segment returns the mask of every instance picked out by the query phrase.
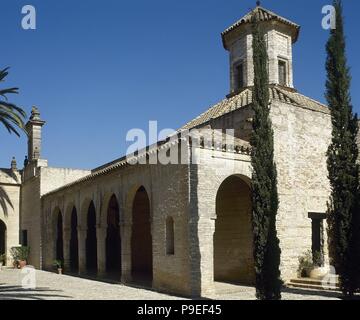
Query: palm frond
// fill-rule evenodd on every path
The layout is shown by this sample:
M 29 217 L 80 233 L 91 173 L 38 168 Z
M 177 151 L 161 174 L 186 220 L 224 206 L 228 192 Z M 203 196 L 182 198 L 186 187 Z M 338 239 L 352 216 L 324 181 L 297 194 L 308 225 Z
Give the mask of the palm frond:
M 25 126 L 25 121 L 26 115 L 25 111 L 21 108 L 10 102 L 9 104 L 7 94 L 18 94 L 18 88 L 14 87 L 12 88 L 0 89 L 0 96 L 5 100 L 0 100 L 0 121 L 8 131 L 9 133 L 13 133 L 20 137 L 19 129 L 26 133 Z M 9 67 L 0 71 L 0 82 L 3 82 L 8 74 Z
M 19 88 L 8 88 L 10 89 L 6 89 L 0 90 L 0 97 L 1 95 L 4 99 L 8 100 L 6 96 L 8 94 L 18 94 L 18 92 Z
M 0 81 L 4 81 L 2 80 L 5 79 L 8 74 L 9 67 L 6 68 L 0 71 Z

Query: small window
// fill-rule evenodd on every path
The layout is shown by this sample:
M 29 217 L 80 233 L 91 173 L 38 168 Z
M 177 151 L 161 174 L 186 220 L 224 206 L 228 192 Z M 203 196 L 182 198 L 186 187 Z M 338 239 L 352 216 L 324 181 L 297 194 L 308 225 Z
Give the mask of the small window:
M 278 66 L 279 76 L 279 84 L 283 86 L 286 86 L 287 84 L 287 66 L 285 61 L 283 61 L 279 60 Z
M 175 253 L 174 234 L 174 221 L 172 217 L 169 217 L 166 221 L 166 254 L 169 255 L 174 255 Z
M 236 64 L 235 70 L 236 88 L 238 90 L 244 87 L 244 65 L 245 64 L 241 63 L 237 65 Z

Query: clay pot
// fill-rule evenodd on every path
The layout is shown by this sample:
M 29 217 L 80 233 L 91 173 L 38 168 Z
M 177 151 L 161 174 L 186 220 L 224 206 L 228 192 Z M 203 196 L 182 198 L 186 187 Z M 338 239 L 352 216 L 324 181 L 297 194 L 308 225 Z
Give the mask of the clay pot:
M 58 274 L 61 275 L 62 275 L 62 270 L 63 272 L 62 268 L 58 268 Z
M 20 260 L 19 263 L 19 268 L 22 269 L 25 267 L 26 267 L 27 263 L 27 261 L 25 260 Z
M 329 272 L 329 268 L 327 267 L 320 267 L 313 269 L 310 273 L 310 278 L 316 280 L 322 280 L 327 276 Z

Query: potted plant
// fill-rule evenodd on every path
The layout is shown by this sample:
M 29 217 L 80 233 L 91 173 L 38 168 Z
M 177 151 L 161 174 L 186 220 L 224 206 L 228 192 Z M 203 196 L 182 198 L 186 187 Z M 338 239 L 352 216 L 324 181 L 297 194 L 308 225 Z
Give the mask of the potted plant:
M 28 257 L 29 259 L 30 248 L 25 246 L 21 246 L 20 248 L 19 246 L 19 263 L 20 269 L 22 269 L 27 265 Z
M 313 279 L 320 280 L 324 279 L 326 275 L 330 272 L 329 268 L 325 267 L 324 266 L 324 260 L 322 254 L 319 252 L 315 252 L 314 256 L 313 257 L 313 267 L 311 271 L 309 276 Z
M 302 278 L 306 278 L 310 276 L 310 273 L 313 268 L 312 253 L 309 249 L 303 256 L 299 257 L 299 263 L 298 272 L 298 276 Z
M 304 255 L 299 258 L 299 261 L 298 276 L 304 278 L 309 278 L 318 280 L 322 280 L 329 272 L 328 268 L 323 266 L 324 264 L 323 257 L 320 252 L 317 252 L 313 254 L 311 250 L 308 250 Z
M 54 266 L 57 270 L 59 275 L 61 275 L 63 270 L 62 265 L 63 267 L 63 264 L 61 260 L 54 260 L 53 266 L 54 264 Z
M 22 247 L 15 247 L 11 248 L 10 252 L 12 257 L 13 261 L 14 268 L 18 268 L 22 269 L 23 268 L 27 265 L 27 261 L 29 256 L 30 250 L 30 248 L 25 246 L 20 246 Z

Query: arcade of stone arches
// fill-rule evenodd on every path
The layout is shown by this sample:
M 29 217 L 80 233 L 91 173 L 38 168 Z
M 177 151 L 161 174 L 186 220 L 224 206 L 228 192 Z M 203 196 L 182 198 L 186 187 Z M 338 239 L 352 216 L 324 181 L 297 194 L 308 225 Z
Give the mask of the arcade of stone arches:
M 55 259 L 64 261 L 67 272 L 84 274 L 118 280 L 123 279 L 124 271 L 122 257 L 126 254 L 130 255 L 131 266 L 130 271 L 132 281 L 151 284 L 153 277 L 152 217 L 150 199 L 147 190 L 141 186 L 135 193 L 132 203 L 131 241 L 129 253 L 122 252 L 122 247 L 123 232 L 121 219 L 122 215 L 117 197 L 114 193 L 106 202 L 106 217 L 99 218 L 104 222 L 99 223 L 93 199 L 86 203 L 85 208 L 81 208 L 83 218 L 81 224 L 78 210 L 74 205 L 65 217 L 57 206 L 52 215 L 53 223 L 54 244 L 53 249 Z M 214 281 L 237 282 L 252 284 L 254 280 L 254 265 L 252 253 L 251 204 L 251 191 L 249 185 L 241 177 L 234 175 L 224 180 L 217 192 L 216 201 L 216 213 L 217 217 L 215 225 L 213 258 L 214 276 Z M 174 219 L 170 216 L 165 221 L 166 255 L 175 255 L 175 227 Z M 84 251 L 83 258 L 79 253 Z M 100 233 L 99 224 L 102 224 Z M 227 261 L 226 265 L 222 261 Z
M 86 274 L 90 276 L 94 276 L 99 275 L 113 279 L 120 280 L 122 269 L 122 245 L 121 226 L 120 219 L 121 215 L 119 201 L 114 193 L 108 201 L 104 226 L 101 235 L 94 202 L 90 200 L 85 209 L 85 215 L 84 225 L 80 225 L 79 210 L 73 205 L 70 216 L 65 217 L 58 206 L 53 213 L 54 255 L 55 260 L 63 261 L 67 272 Z M 148 194 L 144 187 L 140 187 L 136 193 L 133 202 L 132 211 L 131 262 L 131 277 L 133 281 L 151 281 L 153 276 L 152 257 L 152 246 L 151 223 L 150 202 Z M 79 252 L 83 248 L 85 252 L 84 258 L 84 264 Z M 104 259 L 100 259 L 100 254 L 104 254 Z

